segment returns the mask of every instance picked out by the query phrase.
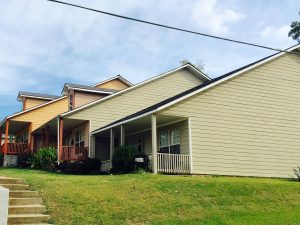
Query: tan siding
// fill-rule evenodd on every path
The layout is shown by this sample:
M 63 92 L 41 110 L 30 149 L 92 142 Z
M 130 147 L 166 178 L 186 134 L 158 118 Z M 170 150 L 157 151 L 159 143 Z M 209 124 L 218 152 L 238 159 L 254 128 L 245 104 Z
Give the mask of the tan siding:
M 34 99 L 30 98 L 26 98 L 26 105 L 25 103 L 26 107 L 25 110 L 28 109 L 32 108 L 38 105 L 48 102 L 48 100 Z
M 182 70 L 169 75 L 153 81 L 124 93 L 111 98 L 102 102 L 89 107 L 66 116 L 66 118 L 80 119 L 84 119 L 88 118 L 92 121 L 91 126 L 92 131 L 109 123 L 154 104 L 165 99 L 175 95 L 183 91 L 202 83 L 199 79 L 186 70 Z
M 165 114 L 190 117 L 192 126 L 193 172 L 201 174 L 242 175 L 249 176 L 289 177 L 293 174 L 292 169 L 299 166 L 300 150 L 300 103 L 300 57 L 291 55 L 285 55 L 280 57 L 232 79 L 222 83 L 182 102 L 170 107 L 161 113 Z
M 33 131 L 56 116 L 61 113 L 68 111 L 68 98 L 66 97 L 49 104 L 44 106 L 25 113 L 17 116 L 11 119 L 11 120 L 20 121 L 32 122 L 32 129 Z
M 101 88 L 105 88 L 109 89 L 122 90 L 128 88 L 128 85 L 124 83 L 118 79 L 114 79 L 114 80 L 109 81 L 99 85 L 98 85 L 94 87 Z
M 78 130 L 82 130 L 83 133 L 84 147 L 89 147 L 89 122 L 87 122 L 83 124 L 67 131 L 65 131 L 65 137 L 64 144 L 67 145 L 71 145 L 71 140 L 73 139 L 75 144 L 76 131 L 77 132 Z
M 75 104 L 75 108 L 79 107 L 80 106 L 84 105 L 101 98 L 105 97 L 107 95 L 99 94 L 87 93 L 75 91 L 75 98 L 74 96 Z

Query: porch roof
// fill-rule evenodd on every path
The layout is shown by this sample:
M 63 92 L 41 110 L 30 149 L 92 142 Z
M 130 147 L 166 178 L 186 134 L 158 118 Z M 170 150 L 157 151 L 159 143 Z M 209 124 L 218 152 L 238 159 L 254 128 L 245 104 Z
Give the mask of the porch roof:
M 122 124 L 125 125 L 126 133 L 128 134 L 132 134 L 137 132 L 146 131 L 150 129 L 151 127 L 151 115 L 147 115 L 130 121 Z M 157 127 L 163 126 L 186 120 L 188 118 L 183 117 L 166 115 L 158 115 L 157 118 Z M 102 130 L 95 132 L 97 133 L 92 132 L 92 134 L 94 134 L 97 136 L 108 136 L 109 134 L 108 129 L 116 127 L 121 124 L 115 124 L 117 125 L 107 126 L 102 129 Z
M 42 130 L 47 128 L 48 127 L 49 127 L 49 131 L 48 129 L 50 135 L 57 135 L 58 129 L 58 121 L 59 117 L 56 117 L 50 120 L 46 123 L 41 126 L 33 131 L 32 133 L 35 134 L 42 134 Z M 81 125 L 82 124 L 88 122 L 88 120 L 67 119 L 65 117 L 64 119 L 64 131 L 66 131 L 74 128 Z
M 9 123 L 9 134 L 15 134 L 20 131 L 26 128 L 30 123 L 31 122 L 24 121 L 20 121 L 10 120 Z M 6 127 L 6 123 L 4 123 L 0 128 L 3 134 L 5 133 Z
M 132 114 L 114 122 L 93 131 L 92 134 L 96 134 L 97 133 L 115 126 L 123 124 L 128 122 L 151 114 L 159 111 L 187 98 L 207 89 L 214 86 L 235 76 L 242 74 L 242 73 L 262 64 L 282 55 L 300 48 L 300 44 L 298 44 L 289 48 L 285 50 L 287 52 L 279 52 L 261 59 L 252 63 L 232 71 L 223 75 L 207 81 L 199 85 L 185 91 L 158 103 Z

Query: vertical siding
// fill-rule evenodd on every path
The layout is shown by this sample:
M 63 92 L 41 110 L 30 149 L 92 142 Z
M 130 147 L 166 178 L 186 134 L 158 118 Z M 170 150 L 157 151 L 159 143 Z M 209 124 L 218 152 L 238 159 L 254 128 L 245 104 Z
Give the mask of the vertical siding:
M 122 90 L 128 88 L 128 85 L 122 82 L 118 79 L 114 79 L 114 80 L 109 81 L 105 83 L 95 86 L 95 87 L 100 88 L 105 88 L 109 89 Z
M 286 54 L 241 75 L 220 84 L 166 109 L 163 114 L 186 116 L 191 118 L 192 126 L 192 133 L 193 165 L 194 173 L 209 174 L 278 177 L 288 177 L 293 175 L 292 169 L 300 165 L 300 79 L 300 57 Z
M 21 121 L 32 122 L 32 131 L 33 131 L 42 125 L 55 117 L 59 114 L 68 111 L 68 99 L 69 98 L 65 97 L 61 99 L 53 102 L 41 107 L 17 116 L 14 117 L 10 120 Z
M 186 70 L 181 70 L 160 78 L 136 88 L 130 90 L 126 92 L 94 105 L 66 116 L 66 118 L 81 119 L 87 118 L 92 120 L 91 126 L 91 130 L 94 130 L 98 128 L 106 125 L 116 120 L 124 117 L 130 114 L 138 111 L 144 108 L 152 105 L 158 102 L 168 98 L 202 83 L 199 79 Z
M 47 100 L 35 99 L 30 98 L 26 98 L 26 106 L 25 110 L 28 109 L 29 109 L 42 104 L 48 102 Z
M 101 98 L 105 97 L 107 95 L 99 94 L 87 93 L 75 91 L 74 96 L 75 109 L 76 108 L 80 106 L 84 105 Z

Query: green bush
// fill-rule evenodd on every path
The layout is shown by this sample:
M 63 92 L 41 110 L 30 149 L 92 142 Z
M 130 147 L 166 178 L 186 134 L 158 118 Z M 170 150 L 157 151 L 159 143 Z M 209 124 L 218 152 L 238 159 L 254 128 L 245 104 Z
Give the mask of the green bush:
M 0 166 L 2 166 L 3 165 L 4 157 L 3 153 L 0 153 Z
M 148 156 L 143 153 L 141 153 L 136 149 L 130 146 L 120 146 L 115 149 L 113 154 L 112 163 L 112 171 L 114 172 L 121 173 L 125 173 L 132 172 L 136 170 L 141 169 L 148 170 L 149 164 L 149 160 Z M 135 162 L 135 158 L 144 158 L 144 162 L 143 163 L 139 163 Z
M 56 166 L 56 169 L 64 173 L 75 174 L 86 174 L 94 172 L 99 172 L 100 170 L 101 162 L 97 159 L 87 158 L 86 160 L 82 160 L 73 162 L 68 161 L 64 161 Z
M 18 167 L 25 168 L 31 167 L 32 165 L 32 157 L 33 157 L 31 153 L 30 153 L 27 152 L 23 153 L 19 155 L 18 156 L 17 163 Z
M 37 151 L 33 156 L 33 167 L 38 169 L 42 169 L 49 170 L 53 169 L 56 161 L 57 161 L 57 153 L 55 148 L 51 147 L 49 148 L 42 148 Z
M 298 169 L 293 169 L 298 181 L 300 182 L 300 167 L 296 168 Z

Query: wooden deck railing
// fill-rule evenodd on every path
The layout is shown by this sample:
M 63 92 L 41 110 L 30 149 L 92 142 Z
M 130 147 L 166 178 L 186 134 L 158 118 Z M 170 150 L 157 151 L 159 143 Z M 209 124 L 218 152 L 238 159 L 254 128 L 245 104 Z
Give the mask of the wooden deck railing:
M 12 155 L 19 155 L 29 150 L 29 144 L 27 143 L 7 143 L 7 153 L 5 154 Z M 6 144 L 2 144 L 1 148 L 0 149 L 1 153 L 4 153 L 4 145 Z
M 62 155 L 61 160 L 64 161 L 80 160 L 84 160 L 88 158 L 88 147 L 84 147 L 70 146 L 63 146 L 62 149 Z
M 172 154 L 158 153 L 157 156 L 158 172 L 166 173 L 171 174 L 190 174 L 190 155 L 182 154 Z

